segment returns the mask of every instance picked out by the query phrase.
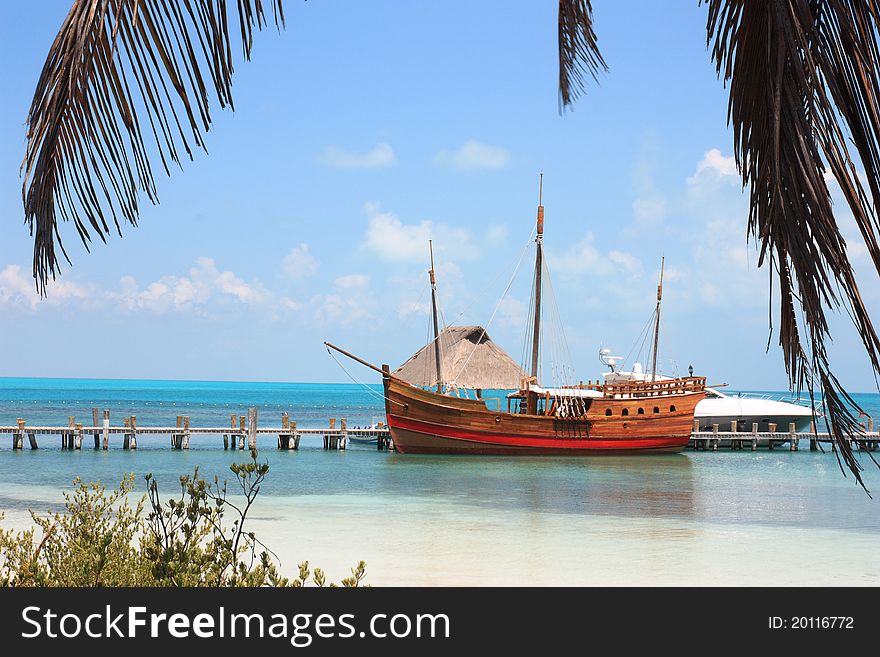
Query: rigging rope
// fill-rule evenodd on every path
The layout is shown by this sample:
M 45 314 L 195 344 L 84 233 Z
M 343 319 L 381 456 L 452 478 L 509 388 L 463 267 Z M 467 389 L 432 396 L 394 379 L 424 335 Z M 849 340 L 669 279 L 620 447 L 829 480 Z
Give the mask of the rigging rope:
M 638 345 L 638 350 L 636 354 L 636 359 L 639 359 L 644 345 L 645 338 L 647 335 L 653 322 L 656 311 L 656 309 L 651 312 L 649 317 L 629 351 L 624 358 L 624 363 L 630 362 L 630 357 Z
M 484 327 L 480 336 L 476 342 L 462 365 L 457 371 L 453 380 L 457 379 L 464 370 L 483 338 L 486 334 L 488 329 L 495 317 L 502 303 L 506 297 L 517 275 L 524 256 L 533 237 L 530 236 L 529 240 L 521 251 L 515 268 L 501 297 L 497 303 L 489 320 Z
M 625 357 L 624 362 L 629 362 L 629 357 L 636 348 L 638 344 L 638 350 L 636 354 L 636 362 L 641 359 L 642 352 L 645 348 L 645 344 L 649 337 L 651 326 L 653 325 L 656 314 L 656 308 L 651 313 L 639 336 Z M 650 360 L 650 355 L 651 349 L 650 346 L 646 355 L 646 360 Z
M 476 303 L 482 299 L 507 268 L 501 268 L 499 267 L 491 281 L 483 287 L 481 292 L 454 318 L 452 323 L 458 322 Z M 436 338 L 431 339 L 426 343 L 425 348 L 432 346 L 435 340 L 440 340 L 441 352 L 444 348 L 444 341 L 449 345 L 450 336 L 443 334 L 443 330 L 451 325 L 446 320 L 438 299 L 438 313 L 441 318 L 442 327 L 439 334 Z M 518 270 L 524 254 L 535 235 L 535 229 L 533 228 L 529 238 L 519 255 L 515 270 Z M 428 312 L 429 332 L 429 337 L 431 332 L 431 314 Z M 504 294 L 506 295 L 510 287 L 510 282 Z M 427 372 L 425 378 L 427 381 Z M 457 374 L 461 373 L 460 369 Z
M 367 385 L 355 379 L 355 378 L 336 357 L 328 347 L 327 352 L 331 357 L 354 383 L 360 385 L 373 395 L 387 402 L 396 404 L 405 408 L 405 404 L 398 402 L 387 397 L 383 394 L 378 393 Z

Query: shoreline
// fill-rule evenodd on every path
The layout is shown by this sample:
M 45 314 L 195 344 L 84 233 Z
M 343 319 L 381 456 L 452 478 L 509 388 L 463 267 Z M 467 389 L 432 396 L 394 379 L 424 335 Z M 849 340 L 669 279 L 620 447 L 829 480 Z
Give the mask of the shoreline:
M 407 529 L 406 522 L 385 526 L 379 534 L 367 535 L 367 523 L 351 523 L 350 509 L 331 510 L 330 506 L 304 515 L 299 510 L 290 528 L 280 527 L 279 517 L 265 517 L 267 510 L 258 504 L 248 526 L 280 558 L 282 575 L 295 575 L 297 563 L 308 559 L 310 566 L 322 568 L 330 581 L 340 581 L 361 558 L 367 563 L 365 584 L 376 586 L 821 586 L 877 586 L 880 582 L 880 563 L 875 555 L 876 537 L 843 530 L 804 530 L 787 527 L 773 530 L 747 525 L 697 528 L 655 519 L 621 529 L 615 518 L 590 523 L 589 542 L 577 542 L 577 536 L 583 537 L 585 526 L 550 517 L 533 518 L 531 528 L 523 533 L 518 524 L 498 520 L 491 537 L 481 535 L 479 522 L 454 522 L 455 529 L 444 530 L 442 538 L 426 536 L 427 525 L 421 521 Z M 843 566 L 830 550 L 842 543 L 866 560 L 864 569 L 851 562 Z M 802 546 L 796 555 L 772 551 L 782 535 Z M 20 529 L 31 519 L 22 512 L 5 517 L 0 527 Z M 696 544 L 691 550 L 681 550 L 682 539 Z M 345 519 L 345 530 L 340 534 L 337 523 Z M 522 551 L 523 543 L 532 544 L 528 554 Z M 498 525 L 507 526 L 503 536 L 499 536 Z M 647 551 L 643 536 L 651 535 Z M 300 535 L 303 524 L 310 528 Z M 558 538 L 547 541 L 548 533 Z M 567 538 L 576 542 L 566 547 Z

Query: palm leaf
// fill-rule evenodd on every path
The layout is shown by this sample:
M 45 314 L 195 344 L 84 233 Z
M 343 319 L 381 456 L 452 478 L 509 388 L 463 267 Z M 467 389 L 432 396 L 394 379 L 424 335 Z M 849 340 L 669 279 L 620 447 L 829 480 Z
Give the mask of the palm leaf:
M 848 439 L 862 431 L 854 411 L 861 411 L 832 372 L 825 343 L 831 340 L 826 312 L 844 309 L 855 324 L 875 374 L 880 373 L 880 342 L 859 291 L 845 242 L 834 215 L 825 172 L 833 174 L 854 217 L 866 249 L 880 273 L 877 206 L 880 199 L 880 61 L 877 39 L 878 5 L 862 0 L 708 0 L 707 42 L 718 73 L 729 86 L 729 120 L 733 127 L 736 162 L 750 192 L 749 233 L 759 244 L 761 264 L 768 259 L 779 280 L 780 308 L 779 339 L 792 389 L 822 392 L 827 429 L 832 433 L 841 467 L 845 464 L 862 486 L 861 469 Z M 865 190 L 848 148 L 851 143 L 865 171 L 869 190 Z
M 154 203 L 158 202 L 153 169 L 159 165 L 168 175 L 172 165 L 180 165 L 183 154 L 192 159 L 194 148 L 205 148 L 203 134 L 211 128 L 210 97 L 215 96 L 221 107 L 232 107 L 231 78 L 234 69 L 230 33 L 234 29 L 226 0 L 76 0 L 52 45 L 40 76 L 27 120 L 27 151 L 22 165 L 25 218 L 34 239 L 34 275 L 39 291 L 44 292 L 47 281 L 59 272 L 58 248 L 66 259 L 58 222 L 72 222 L 87 250 L 94 235 L 105 241 L 112 227 L 121 234 L 122 223 L 138 224 L 140 194 Z M 250 59 L 254 32 L 267 24 L 262 0 L 237 0 L 238 33 L 245 59 Z M 265 0 L 272 5 L 275 24 L 280 28 L 284 23 L 282 0 Z
M 760 264 L 767 263 L 779 282 L 780 306 L 779 338 L 791 389 L 821 392 L 826 425 L 833 438 L 838 458 L 862 486 L 861 468 L 848 439 L 863 432 L 855 413 L 861 410 L 833 373 L 825 343 L 831 340 L 826 312 L 842 310 L 850 316 L 860 336 L 876 377 L 880 372 L 880 341 L 860 294 L 845 242 L 834 215 L 825 173 L 831 173 L 839 185 L 875 268 L 880 272 L 880 224 L 875 208 L 880 207 L 880 52 L 877 35 L 880 6 L 871 0 L 700 0 L 708 5 L 707 40 L 718 73 L 729 86 L 729 120 L 733 127 L 736 161 L 750 195 L 749 234 L 760 243 Z M 585 69 L 594 75 L 604 63 L 596 48 L 590 2 L 560 0 L 560 97 L 565 107 L 583 87 Z M 865 171 L 868 189 L 864 187 L 849 149 L 850 143 Z
M 590 0 L 559 0 L 558 21 L 559 79 L 559 90 L 560 106 L 564 108 L 569 106 L 584 89 L 587 74 L 595 80 L 600 71 L 607 71 L 607 66 L 598 48 L 597 38 L 592 26 L 592 8 Z

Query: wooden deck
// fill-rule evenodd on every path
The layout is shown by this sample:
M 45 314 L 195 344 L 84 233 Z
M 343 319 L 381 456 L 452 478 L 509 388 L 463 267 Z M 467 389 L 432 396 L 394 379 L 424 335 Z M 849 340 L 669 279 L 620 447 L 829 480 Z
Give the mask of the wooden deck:
M 280 427 L 258 427 L 256 408 L 250 408 L 247 415 L 230 415 L 230 425 L 223 427 L 191 427 L 189 416 L 177 416 L 176 426 L 138 426 L 136 416 L 124 417 L 122 426 L 111 426 L 109 410 L 103 410 L 103 417 L 99 421 L 99 410 L 95 408 L 92 412 L 92 423 L 87 425 L 77 423 L 74 416 L 68 416 L 68 426 L 27 425 L 26 420 L 19 417 L 15 426 L 0 426 L 0 434 L 12 434 L 12 449 L 23 449 L 25 435 L 32 449 L 38 449 L 38 436 L 60 436 L 62 449 L 81 449 L 88 437 L 92 437 L 95 449 L 108 450 L 111 445 L 111 437 L 120 437 L 122 449 L 137 449 L 139 439 L 163 436 L 170 438 L 170 446 L 175 449 L 189 449 L 190 438 L 194 435 L 213 435 L 222 436 L 224 449 L 256 448 L 258 434 L 273 434 L 278 436 L 277 445 L 279 449 L 298 449 L 302 436 L 321 436 L 325 449 L 346 449 L 350 437 L 363 438 L 376 438 L 379 451 L 391 448 L 390 434 L 386 427 L 374 428 L 348 428 L 346 419 L 341 419 L 338 425 L 336 418 L 330 418 L 326 428 L 298 427 L 296 421 L 291 421 L 287 412 L 282 414 Z

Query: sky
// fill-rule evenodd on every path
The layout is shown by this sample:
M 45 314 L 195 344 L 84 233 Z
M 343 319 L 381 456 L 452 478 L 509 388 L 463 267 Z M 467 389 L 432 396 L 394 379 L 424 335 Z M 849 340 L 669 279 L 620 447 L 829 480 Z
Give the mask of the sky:
M 504 294 L 534 227 L 539 172 L 544 172 L 545 250 L 574 371 L 581 380 L 598 378 L 600 345 L 633 360 L 653 307 L 661 257 L 666 259 L 660 365 L 665 374 L 695 372 L 738 389 L 787 389 L 787 379 L 770 321 L 769 274 L 746 235 L 747 205 L 733 159 L 725 93 L 706 52 L 706 9 L 695 2 L 593 2 L 595 27 L 609 70 L 563 115 L 557 105 L 556 3 L 510 0 L 398 2 L 390 0 L 285 1 L 287 29 L 257 34 L 251 63 L 237 59 L 233 88 L 235 112 L 212 105 L 214 124 L 202 152 L 170 176 L 157 175 L 159 205 L 142 201 L 140 224 L 85 252 L 70 225 L 61 229 L 72 261 L 40 300 L 30 277 L 33 244 L 22 215 L 20 166 L 24 151 L 26 114 L 46 54 L 71 0 L 44 0 L 37 5 L 11 4 L 0 27 L 0 62 L 5 96 L 0 111 L 0 376 L 286 381 L 376 381 L 372 372 L 348 363 L 344 372 L 321 345 L 327 339 L 375 363 L 401 364 L 429 338 L 428 238 L 434 241 L 440 303 L 447 323 L 487 325 L 490 336 L 518 360 L 523 351 L 533 257 L 530 251 Z M 832 359 L 841 380 L 854 391 L 875 390 L 871 369 L 845 316 L 832 319 Z M 878 316 L 880 286 L 857 239 L 848 239 L 866 303 Z M 858 235 L 841 208 L 844 237 Z

